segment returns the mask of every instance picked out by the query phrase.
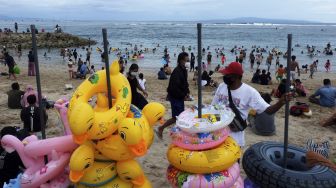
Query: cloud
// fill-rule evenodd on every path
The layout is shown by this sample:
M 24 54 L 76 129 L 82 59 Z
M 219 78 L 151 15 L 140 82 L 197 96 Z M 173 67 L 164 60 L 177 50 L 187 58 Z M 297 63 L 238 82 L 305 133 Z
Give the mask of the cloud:
M 0 0 L 0 14 L 4 14 L 8 16 L 25 17 L 35 17 L 65 19 L 88 19 L 95 18 L 99 19 L 122 20 L 191 20 L 214 19 L 220 19 L 240 17 L 255 17 L 270 18 L 293 19 L 304 19 L 308 20 L 331 21 L 336 22 L 335 13 L 336 15 L 336 0 L 264 0 L 236 0 L 232 1 L 224 0 L 10 0 Z

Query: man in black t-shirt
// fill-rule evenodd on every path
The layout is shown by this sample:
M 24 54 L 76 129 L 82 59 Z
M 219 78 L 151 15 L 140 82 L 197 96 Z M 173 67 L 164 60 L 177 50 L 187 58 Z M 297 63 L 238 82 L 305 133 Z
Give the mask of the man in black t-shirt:
M 262 70 L 262 74 L 260 76 L 260 84 L 263 85 L 268 85 L 269 79 L 268 80 L 268 75 L 266 74 L 266 70 Z
M 32 52 L 33 51 L 29 51 L 28 58 L 28 76 L 35 76 L 35 58 Z
M 27 98 L 27 100 L 29 104 L 29 106 L 22 109 L 21 112 L 20 116 L 22 121 L 24 122 L 24 129 L 25 129 L 29 132 L 34 134 L 34 133 L 39 137 L 40 137 L 41 129 L 40 116 L 39 107 L 35 106 L 36 100 L 37 100 L 35 95 L 29 95 Z M 44 108 L 43 111 L 44 123 L 43 127 L 46 124 L 48 117 Z
M 8 67 L 8 70 L 9 76 L 8 78 L 9 80 L 12 75 L 13 77 L 16 81 L 16 75 L 15 77 L 14 70 L 15 62 L 12 56 L 9 55 L 8 52 L 5 52 L 4 57 L 5 55 L 5 62 Z

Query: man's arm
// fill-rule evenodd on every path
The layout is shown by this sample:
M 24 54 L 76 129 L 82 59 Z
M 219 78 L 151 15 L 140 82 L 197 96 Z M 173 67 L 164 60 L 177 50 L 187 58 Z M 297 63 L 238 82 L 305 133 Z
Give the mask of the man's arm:
M 278 102 L 273 105 L 269 106 L 265 111 L 266 113 L 271 115 L 272 114 L 276 113 L 285 103 L 286 105 L 286 101 L 290 101 L 292 98 L 292 94 L 290 93 L 285 93 L 287 94 L 283 94 L 279 100 Z
M 296 64 L 298 72 L 298 76 L 300 76 L 300 71 L 299 64 L 297 62 Z

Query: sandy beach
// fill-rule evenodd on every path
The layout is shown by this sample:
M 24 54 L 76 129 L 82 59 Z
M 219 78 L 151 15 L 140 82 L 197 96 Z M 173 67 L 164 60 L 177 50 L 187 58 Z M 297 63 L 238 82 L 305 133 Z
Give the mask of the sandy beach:
M 336 127 L 331 127 L 323 128 L 319 126 L 319 121 L 324 118 L 330 116 L 334 109 L 326 108 L 309 103 L 313 114 L 312 118 L 290 116 L 289 123 L 289 143 L 301 146 L 305 146 L 306 140 L 312 138 L 320 141 L 329 140 L 331 146 L 330 155 L 330 159 L 334 159 L 336 155 L 335 143 L 336 145 L 335 133 Z M 40 65 L 42 92 L 49 100 L 56 100 L 64 96 L 70 98 L 75 90 L 65 90 L 65 84 L 71 84 L 76 88 L 83 80 L 69 80 L 67 69 L 66 65 L 41 63 Z M 168 162 L 166 156 L 166 152 L 170 143 L 169 132 L 167 128 L 164 133 L 164 140 L 161 141 L 156 138 L 148 154 L 139 160 L 144 168 L 147 177 L 151 180 L 153 187 L 170 187 L 166 179 L 166 170 L 168 166 Z M 139 64 L 140 68 L 140 72 L 143 72 L 147 81 L 148 101 L 155 101 L 164 104 L 167 109 L 165 118 L 167 119 L 171 117 L 170 103 L 165 100 L 168 81 L 157 80 L 157 69 L 141 69 L 141 64 Z M 5 126 L 23 126 L 20 119 L 20 110 L 12 110 L 7 108 L 7 97 L 6 93 L 10 88 L 12 81 L 7 79 L 7 76 L 0 76 L 0 111 L 2 115 L 0 117 L 0 129 Z M 284 122 L 285 112 L 283 107 L 276 115 L 276 135 L 267 137 L 259 136 L 255 135 L 248 127 L 246 130 L 246 148 L 260 141 L 276 141 L 283 142 L 284 130 Z M 324 78 L 330 78 L 333 85 L 336 85 L 336 74 L 321 72 L 317 72 L 314 79 L 309 79 L 307 74 L 302 74 L 300 78 L 303 83 L 309 91 L 309 95 L 321 86 Z M 58 114 L 54 108 L 47 111 L 49 118 L 46 131 L 47 137 L 55 137 L 63 134 L 62 126 Z M 27 84 L 32 84 L 36 89 L 36 84 L 35 77 L 27 77 L 27 63 L 22 60 L 18 63 L 21 69 L 21 73 L 18 77 L 18 81 L 23 91 Z M 264 86 L 249 83 L 253 74 L 248 70 L 244 74 L 243 80 L 261 92 L 269 92 L 278 85 L 274 79 L 274 72 L 272 74 L 274 85 Z M 186 102 L 187 107 L 197 103 L 197 88 L 192 80 L 193 74 L 189 74 L 189 82 L 191 94 L 196 101 Z M 207 88 L 203 90 L 203 103 L 207 104 L 211 103 L 215 89 L 211 88 Z M 219 82 L 222 82 L 222 77 L 220 73 L 215 73 L 213 77 Z M 298 101 L 308 103 L 308 97 L 304 98 L 295 98 L 293 102 Z M 1 65 L 0 72 L 7 72 L 7 67 Z M 278 99 L 273 98 L 273 103 Z

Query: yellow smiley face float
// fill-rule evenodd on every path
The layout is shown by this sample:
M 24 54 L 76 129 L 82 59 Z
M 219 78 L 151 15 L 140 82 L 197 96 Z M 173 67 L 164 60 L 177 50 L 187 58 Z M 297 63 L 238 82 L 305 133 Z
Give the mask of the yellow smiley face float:
M 105 71 L 98 71 L 93 75 L 86 79 L 77 89 L 74 93 L 69 103 L 68 116 L 70 126 L 75 142 L 81 144 L 90 139 L 101 139 L 110 135 L 116 131 L 121 120 L 125 118 L 128 113 L 131 101 L 131 93 L 130 86 L 126 77 L 119 73 L 119 65 L 117 61 L 114 61 L 110 67 L 111 90 L 113 98 L 115 98 L 114 103 L 111 109 L 104 110 L 104 108 L 97 109 L 96 112 L 88 102 L 95 94 L 107 93 L 106 75 Z M 103 98 L 100 94 L 97 97 Z

